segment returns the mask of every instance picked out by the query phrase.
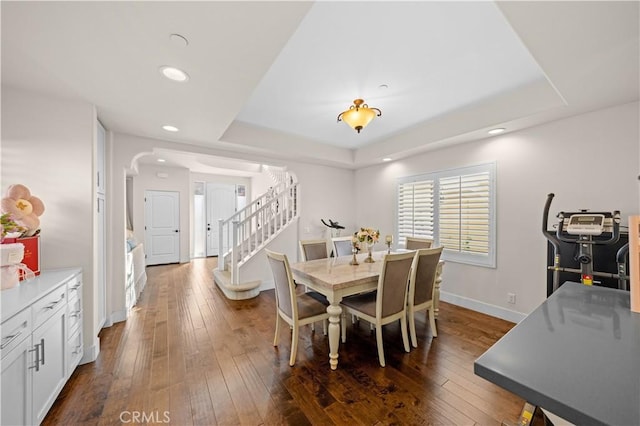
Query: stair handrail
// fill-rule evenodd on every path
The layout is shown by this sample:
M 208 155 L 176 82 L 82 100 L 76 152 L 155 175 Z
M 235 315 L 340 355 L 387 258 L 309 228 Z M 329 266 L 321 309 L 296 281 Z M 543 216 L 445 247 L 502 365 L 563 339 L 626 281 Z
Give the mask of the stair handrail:
M 275 186 L 242 209 L 226 219 L 219 219 L 219 243 L 218 270 L 226 270 L 225 254 L 231 256 L 231 284 L 238 284 L 238 269 L 240 264 L 245 261 L 272 239 L 288 223 L 298 216 L 297 183 L 290 180 Z

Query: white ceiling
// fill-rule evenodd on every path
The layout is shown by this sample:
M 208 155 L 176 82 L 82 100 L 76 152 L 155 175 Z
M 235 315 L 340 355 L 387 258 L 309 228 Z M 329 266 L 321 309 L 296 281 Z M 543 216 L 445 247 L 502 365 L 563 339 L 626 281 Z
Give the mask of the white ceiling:
M 485 138 L 487 130 L 500 125 L 510 131 L 594 109 L 639 99 L 639 2 L 595 2 L 269 2 L 1 2 L 2 28 L 2 84 L 95 103 L 100 120 L 112 131 L 220 149 L 237 158 L 295 159 L 352 168 L 373 164 L 388 156 L 395 159 L 440 146 Z M 254 173 L 253 168 L 215 157 L 204 159 L 174 152 L 162 152 L 169 162 L 200 171 Z M 359 96 L 383 113 L 359 134 L 335 118 Z M 157 69 L 164 64 L 183 68 L 191 78 L 184 84 L 164 79 Z M 177 33 L 189 40 L 186 47 L 172 42 L 169 35 Z M 160 128 L 167 123 L 179 127 L 180 133 L 168 133 Z

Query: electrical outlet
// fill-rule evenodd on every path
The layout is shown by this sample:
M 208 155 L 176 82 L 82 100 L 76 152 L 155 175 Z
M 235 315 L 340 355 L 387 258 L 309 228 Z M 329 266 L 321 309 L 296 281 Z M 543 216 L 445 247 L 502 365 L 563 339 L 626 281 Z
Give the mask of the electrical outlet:
M 516 302 L 516 297 L 515 293 L 508 293 L 508 303 L 511 304 L 515 304 Z

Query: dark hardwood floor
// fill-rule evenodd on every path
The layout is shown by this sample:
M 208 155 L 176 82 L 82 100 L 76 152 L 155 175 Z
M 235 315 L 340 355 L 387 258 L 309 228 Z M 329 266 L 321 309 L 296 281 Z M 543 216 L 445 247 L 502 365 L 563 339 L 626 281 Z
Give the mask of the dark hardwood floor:
M 290 332 L 286 327 L 282 330 L 279 347 L 272 347 L 275 319 L 274 291 L 267 291 L 248 301 L 228 301 L 213 283 L 211 270 L 216 264 L 216 258 L 196 260 L 188 264 L 147 267 L 148 282 L 139 302 L 127 321 L 101 331 L 101 352 L 96 362 L 79 366 L 45 419 L 44 425 L 107 424 L 241 425 L 422 424 L 446 425 L 499 424 L 504 420 L 516 422 L 524 401 L 473 374 L 473 361 L 511 328 L 514 324 L 441 302 L 437 338 L 432 338 L 424 312 L 417 314 L 419 347 L 404 353 L 398 323 L 384 327 L 386 367 L 381 369 L 378 362 L 375 337 L 365 322 L 349 325 L 346 344 L 341 344 L 338 370 L 330 371 L 328 360 L 328 340 L 319 323 L 313 333 L 308 325 L 302 328 L 295 367 L 289 367 Z

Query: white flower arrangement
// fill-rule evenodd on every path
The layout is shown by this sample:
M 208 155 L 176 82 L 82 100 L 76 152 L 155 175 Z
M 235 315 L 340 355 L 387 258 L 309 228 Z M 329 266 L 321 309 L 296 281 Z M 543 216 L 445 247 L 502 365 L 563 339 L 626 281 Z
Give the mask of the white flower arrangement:
M 378 242 L 380 235 L 379 230 L 375 230 L 372 228 L 365 228 L 363 227 L 353 235 L 361 242 L 364 242 L 368 244 L 374 244 Z

